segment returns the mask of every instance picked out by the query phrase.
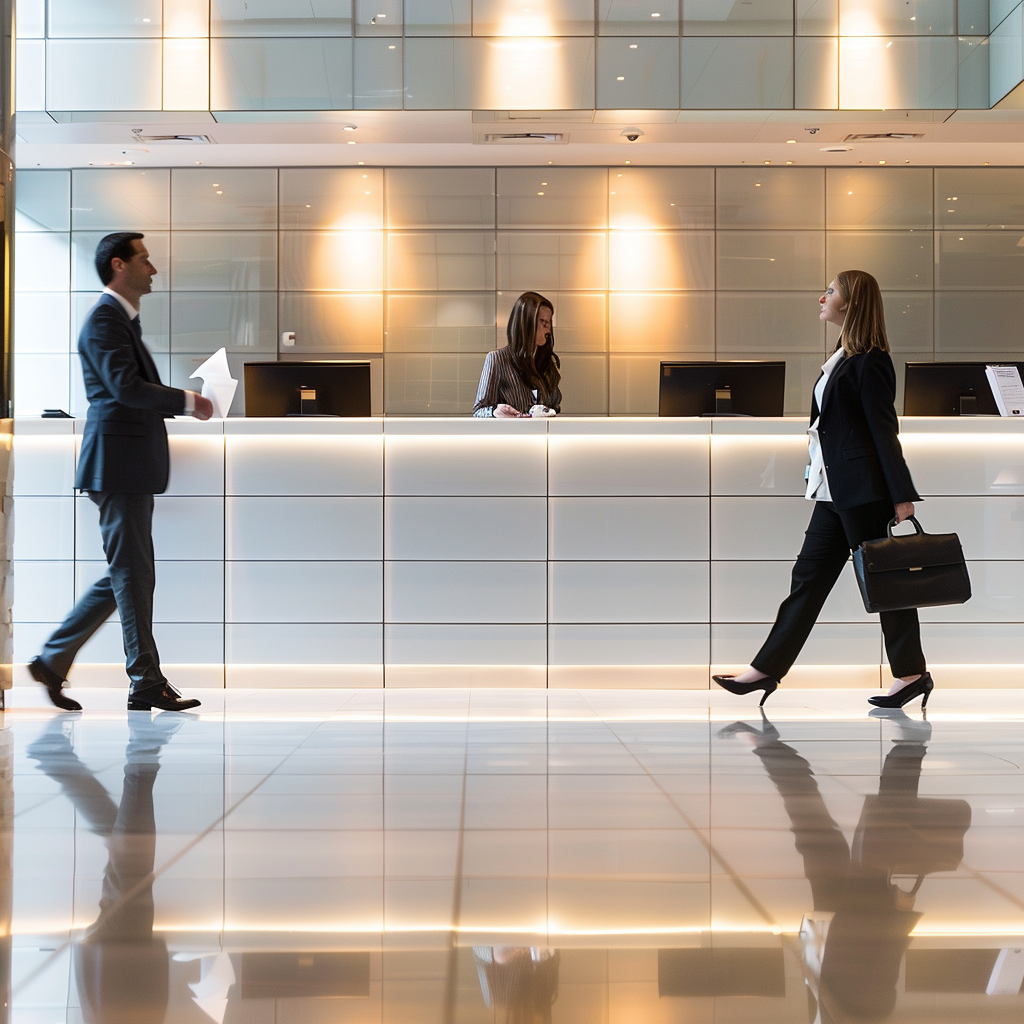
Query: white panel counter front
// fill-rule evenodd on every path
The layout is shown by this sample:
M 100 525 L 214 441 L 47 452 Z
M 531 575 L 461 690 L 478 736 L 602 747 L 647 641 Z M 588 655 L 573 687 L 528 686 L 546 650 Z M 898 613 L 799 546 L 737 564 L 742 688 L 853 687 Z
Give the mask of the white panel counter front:
M 182 686 L 471 686 L 708 688 L 712 671 L 732 671 L 753 656 L 788 589 L 788 578 L 811 508 L 802 497 L 806 444 L 804 420 L 568 418 L 540 421 L 457 419 L 296 419 L 169 420 L 173 470 L 168 493 L 157 497 L 154 534 L 158 571 L 155 630 L 169 677 Z M 970 564 L 975 596 L 966 606 L 922 611 L 926 655 L 942 683 L 961 686 L 1019 686 L 1024 668 L 1024 422 L 980 418 L 903 420 L 901 436 L 910 468 L 925 499 L 918 511 L 928 532 L 959 532 Z M 15 427 L 15 656 L 18 684 L 31 682 L 23 666 L 103 566 L 94 507 L 71 489 L 81 420 L 17 420 Z M 838 583 L 787 685 L 878 687 L 888 678 L 877 617 L 865 614 L 851 572 Z M 122 685 L 120 629 L 112 620 L 84 647 L 71 677 L 76 685 Z

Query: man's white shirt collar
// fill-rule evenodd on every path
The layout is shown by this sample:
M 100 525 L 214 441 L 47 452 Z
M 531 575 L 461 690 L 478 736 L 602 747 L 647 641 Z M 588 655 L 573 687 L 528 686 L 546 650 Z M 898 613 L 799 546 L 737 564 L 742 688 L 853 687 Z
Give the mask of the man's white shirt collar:
M 118 300 L 122 307 L 125 311 L 129 318 L 133 320 L 139 316 L 139 310 L 134 307 L 130 302 L 117 292 L 108 287 L 104 287 L 103 293 L 111 296 Z

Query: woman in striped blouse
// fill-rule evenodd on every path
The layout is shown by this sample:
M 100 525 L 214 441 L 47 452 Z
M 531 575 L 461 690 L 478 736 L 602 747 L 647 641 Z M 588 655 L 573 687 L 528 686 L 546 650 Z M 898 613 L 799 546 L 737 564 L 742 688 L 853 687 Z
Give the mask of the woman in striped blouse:
M 554 351 L 552 302 L 535 292 L 525 292 L 515 302 L 507 324 L 508 345 L 487 354 L 482 372 L 473 412 L 473 416 L 506 418 L 555 415 L 559 412 L 561 402 L 559 360 Z

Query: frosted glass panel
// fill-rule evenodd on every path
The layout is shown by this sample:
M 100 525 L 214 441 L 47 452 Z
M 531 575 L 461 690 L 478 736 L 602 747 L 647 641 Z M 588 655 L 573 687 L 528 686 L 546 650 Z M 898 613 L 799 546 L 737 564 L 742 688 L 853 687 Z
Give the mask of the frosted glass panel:
M 290 290 L 364 291 L 383 289 L 383 233 L 379 231 L 287 231 L 281 233 L 280 288 Z
M 412 354 L 397 353 L 386 356 L 385 414 L 392 415 L 463 415 L 472 411 L 484 358 L 484 354 Z
M 16 245 L 15 288 L 19 291 L 35 291 L 60 292 L 68 290 L 70 278 L 70 249 L 68 234 L 26 233 L 18 236 Z
M 523 233 L 498 235 L 498 287 L 503 290 L 523 291 L 528 290 L 600 290 L 606 288 L 606 254 L 605 235 L 598 233 Z
M 679 24 L 678 18 L 679 0 L 652 2 L 648 0 L 598 0 L 598 32 L 602 35 L 670 35 L 677 36 Z M 659 14 L 658 19 L 651 16 L 655 13 Z
M 162 103 L 162 45 L 159 39 L 109 40 L 50 40 L 47 44 L 47 109 L 59 111 L 122 110 L 126 104 L 126 83 L 130 83 L 131 107 L 135 110 L 160 110 Z M 117 74 L 97 74 L 99 68 L 117 68 Z
M 280 332 L 294 331 L 296 335 L 296 347 L 287 351 L 297 353 L 330 352 L 378 353 L 383 351 L 383 298 L 379 293 L 364 295 L 341 295 L 282 292 L 280 296 Z
M 259 4 L 248 0 L 211 0 L 210 11 L 211 36 L 344 36 L 351 34 L 351 0 L 317 0 L 313 3 L 296 4 L 294 0 L 260 0 Z
M 838 38 L 805 36 L 794 38 L 794 105 L 796 109 L 817 110 L 830 110 L 838 108 L 839 100 L 838 86 L 839 64 Z
M 33 38 L 42 38 L 45 34 L 45 0 L 18 0 L 17 15 L 17 36 L 22 39 Z
M 935 170 L 935 207 L 937 227 L 982 228 L 1005 228 L 1024 229 L 1024 168 L 955 168 Z
M 786 352 L 825 353 L 824 327 L 818 319 L 818 293 L 779 294 L 771 292 L 733 293 L 720 291 L 717 295 L 717 353 L 719 357 L 739 358 L 742 352 L 761 352 L 765 355 L 750 358 L 775 358 Z
M 32 231 L 70 231 L 70 186 L 71 172 L 63 170 L 17 170 L 16 176 L 15 198 L 16 202 L 16 228 L 17 232 Z
M 745 0 L 738 2 L 724 0 L 683 0 L 683 34 L 688 35 L 725 36 L 750 36 L 793 35 L 793 0 Z
M 111 232 L 127 230 L 137 231 L 166 230 L 170 225 L 169 190 L 169 171 L 163 170 L 112 169 L 79 169 L 72 172 L 72 224 L 75 229 Z
M 1024 8 L 1019 3 L 1005 19 L 997 24 L 993 17 L 993 27 L 989 40 L 990 80 L 990 102 L 995 103 L 1018 85 L 1024 75 Z
M 713 292 L 659 293 L 652 294 L 615 292 L 609 296 L 610 310 L 610 348 L 611 352 L 657 352 L 677 355 L 688 354 L 698 357 L 713 356 L 715 343 L 715 308 Z
M 608 365 L 606 356 L 567 354 L 561 356 L 561 369 L 562 413 L 568 415 L 606 415 L 608 411 Z
M 824 171 L 816 168 L 718 168 L 717 173 L 717 211 L 719 227 L 754 228 L 762 227 L 823 228 L 825 222 Z
M 402 0 L 355 0 L 356 34 L 362 36 L 402 36 L 403 14 Z
M 826 244 L 826 276 L 832 276 L 844 269 L 865 269 L 877 279 L 882 289 L 931 290 L 933 274 L 933 244 L 931 231 L 903 232 L 848 232 L 828 232 Z
M 403 105 L 403 52 L 401 39 L 356 39 L 354 43 L 354 94 L 353 107 L 360 110 L 401 109 Z
M 715 198 L 714 170 L 710 168 L 639 168 L 612 169 L 609 173 L 609 223 L 612 228 L 691 228 L 710 227 L 714 226 Z
M 960 36 L 958 40 L 958 106 L 963 109 L 988 109 L 990 105 L 991 82 L 990 77 L 990 51 L 988 36 Z
M 280 173 L 280 218 L 282 227 L 357 228 L 380 228 L 383 224 L 383 173 L 381 169 L 357 167 L 353 168 L 281 168 Z
M 466 36 L 472 33 L 472 7 L 471 0 L 405 0 L 404 11 L 405 36 Z
M 391 293 L 387 297 L 387 317 L 386 350 L 390 352 L 485 352 L 495 347 L 495 297 L 493 292 L 480 293 L 454 293 L 434 295 L 403 295 Z
M 515 37 L 593 35 L 594 5 L 592 0 L 549 0 L 534 8 L 525 7 L 519 0 L 473 0 L 473 34 L 479 36 L 511 36 Z
M 234 290 L 245 291 L 274 290 L 277 286 L 277 234 L 273 232 L 191 232 L 177 231 L 173 237 L 173 265 L 172 284 L 175 289 L 190 290 Z
M 1024 285 L 1024 247 L 1019 245 L 1020 237 L 1019 232 L 975 231 L 936 232 L 937 271 L 937 286 L 944 289 L 1021 289 Z
M 990 0 L 958 0 L 957 6 L 958 22 L 958 32 L 965 34 L 972 34 L 987 33 L 990 27 L 989 16 Z
M 612 231 L 609 236 L 610 287 L 616 290 L 706 290 L 714 287 L 714 233 L 710 231 L 694 232 L 672 232 Z
M 304 39 L 213 39 L 210 46 L 211 74 L 211 108 L 215 110 L 283 110 L 326 109 L 343 110 L 352 108 L 352 40 L 342 38 Z
M 901 38 L 864 40 L 856 38 L 840 38 L 840 105 L 844 108 L 954 109 L 957 102 L 957 41 L 954 36 L 940 37 Z
M 560 354 L 567 351 L 588 352 L 606 351 L 606 299 L 602 293 L 582 293 L 548 292 L 544 295 L 554 306 L 554 322 L 555 348 Z M 514 292 L 499 292 L 497 296 L 497 345 L 504 345 L 507 338 L 507 322 L 518 293 Z
M 273 169 L 237 169 L 233 168 L 205 169 L 175 169 L 172 174 L 172 224 L 174 228 L 209 229 L 228 227 L 238 230 L 256 230 L 277 227 L 277 172 Z
M 791 108 L 793 104 L 793 46 L 791 38 L 762 38 L 684 37 L 681 41 L 681 107 L 696 109 L 768 109 Z
M 671 360 L 679 357 L 674 353 L 657 353 L 653 355 L 617 355 L 613 353 L 609 361 L 609 415 L 654 416 L 658 414 L 659 398 L 660 364 L 663 360 Z M 712 353 L 705 358 L 715 358 Z
M 15 354 L 13 360 L 16 385 L 14 412 L 20 416 L 36 415 L 46 408 L 59 408 L 69 412 L 69 361 L 67 355 L 25 354 Z
M 46 55 L 45 42 L 41 39 L 29 39 L 19 38 L 16 42 L 16 72 L 15 95 L 16 110 L 20 112 L 29 111 L 44 111 L 46 106 L 46 80 L 45 71 Z
M 95 268 L 95 252 L 98 244 L 107 231 L 77 232 L 71 234 L 72 261 L 71 270 L 71 289 L 75 291 L 100 291 L 102 286 Z M 157 274 L 152 280 L 153 292 L 167 291 L 170 286 L 170 236 L 168 232 L 146 232 L 144 242 Z
M 933 293 L 927 293 L 882 291 L 887 334 L 894 360 L 897 364 L 903 359 L 915 359 L 932 358 L 934 347 Z
M 449 37 L 445 38 L 406 38 L 404 42 L 404 58 L 405 108 L 409 110 L 440 110 L 465 109 L 473 106 L 472 97 L 473 58 L 479 55 L 473 45 L 473 40 L 467 38 Z
M 674 109 L 679 107 L 679 48 L 676 39 L 659 39 L 647 37 L 603 38 L 598 41 L 596 73 L 597 107 L 605 109 Z
M 829 168 L 826 172 L 827 206 L 828 213 L 827 224 L 828 228 L 930 228 L 932 224 L 932 172 L 927 168 Z
M 387 288 L 399 290 L 453 290 L 466 291 L 494 289 L 494 232 L 446 232 L 388 233 Z
M 974 350 L 979 351 L 1019 350 L 1017 341 L 1024 318 L 1024 292 L 996 292 L 979 290 L 962 292 L 936 292 L 936 329 L 935 342 L 936 358 L 951 359 L 950 352 Z
M 15 296 L 14 311 L 14 351 L 20 353 L 63 353 L 66 357 L 70 349 L 70 296 L 66 294 L 39 292 L 20 292 Z
M 840 0 L 840 34 L 848 35 L 956 35 L 956 0 L 905 0 L 897 4 L 890 0 Z
M 595 168 L 499 168 L 497 172 L 498 208 L 498 227 L 537 227 L 546 228 L 605 227 L 607 222 L 607 171 Z
M 149 36 L 160 37 L 162 30 L 162 0 L 134 0 L 130 3 L 116 2 L 109 0 L 49 0 L 49 23 L 48 34 L 51 38 L 122 37 L 136 38 Z M 21 19 L 19 10 L 19 28 Z
M 495 222 L 495 172 L 489 168 L 471 168 L 415 169 L 395 168 L 388 170 L 386 179 L 388 223 L 390 227 L 421 228 L 445 228 L 467 226 L 493 227 Z
M 796 0 L 796 30 L 798 35 L 836 35 L 838 31 L 838 14 L 839 0 Z
M 783 289 L 796 290 L 825 288 L 825 232 L 800 231 L 775 231 L 761 232 L 719 231 L 718 236 L 718 288 L 723 289 Z
M 472 64 L 469 107 L 484 110 L 516 109 L 533 110 L 568 110 L 591 109 L 594 104 L 595 41 L 588 33 L 586 37 L 538 38 L 529 37 L 512 41 L 491 37 L 466 40 Z
M 230 351 L 277 353 L 277 293 L 195 292 L 176 292 L 171 297 L 171 349 L 175 352 L 212 352 L 223 346 Z
M 168 292 L 145 295 L 141 300 L 140 313 L 144 342 L 153 353 L 166 353 L 169 347 L 169 315 L 170 297 Z M 78 336 L 87 317 L 102 294 L 98 291 L 72 292 L 72 329 L 71 333 L 73 373 L 81 383 L 81 371 L 78 360 L 75 355 Z M 166 364 L 157 359 L 158 366 L 166 381 Z M 86 405 L 83 384 L 82 403 L 82 416 Z

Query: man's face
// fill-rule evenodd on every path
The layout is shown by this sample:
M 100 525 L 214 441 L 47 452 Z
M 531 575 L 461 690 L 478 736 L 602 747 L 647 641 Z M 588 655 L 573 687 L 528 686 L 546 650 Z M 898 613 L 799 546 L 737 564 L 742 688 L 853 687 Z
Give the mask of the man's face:
M 143 240 L 134 238 L 131 243 L 135 254 L 128 260 L 112 260 L 112 267 L 115 272 L 115 278 L 126 290 L 139 295 L 149 294 L 152 290 L 152 279 L 158 272 L 151 262 Z

